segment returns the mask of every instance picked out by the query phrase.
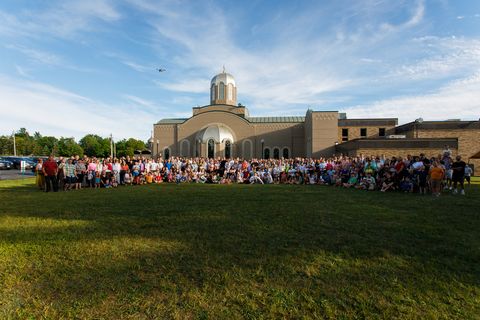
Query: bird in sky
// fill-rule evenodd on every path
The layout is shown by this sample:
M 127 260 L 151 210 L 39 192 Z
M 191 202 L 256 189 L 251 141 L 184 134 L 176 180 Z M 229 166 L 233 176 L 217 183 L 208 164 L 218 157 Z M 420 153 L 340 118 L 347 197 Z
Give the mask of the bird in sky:
M 157 72 L 165 72 L 166 70 L 167 69 L 160 68 L 156 69 L 159 71 Z

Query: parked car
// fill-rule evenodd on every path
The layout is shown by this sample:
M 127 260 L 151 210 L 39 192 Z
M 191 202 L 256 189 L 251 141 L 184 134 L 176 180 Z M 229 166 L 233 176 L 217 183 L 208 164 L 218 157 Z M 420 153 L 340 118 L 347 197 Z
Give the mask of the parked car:
M 25 167 L 26 170 L 30 170 L 35 167 L 36 164 L 27 157 L 5 157 L 2 159 L 9 161 L 13 163 L 13 168 L 18 169 L 22 168 L 21 167 L 21 161 L 25 161 L 26 162 Z
M 13 168 L 14 168 L 14 164 L 11 161 L 0 159 L 0 170 L 9 170 Z

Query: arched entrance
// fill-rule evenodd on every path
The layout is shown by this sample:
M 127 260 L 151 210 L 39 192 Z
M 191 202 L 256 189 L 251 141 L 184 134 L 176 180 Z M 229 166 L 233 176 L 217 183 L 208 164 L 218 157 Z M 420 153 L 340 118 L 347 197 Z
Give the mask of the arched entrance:
M 213 139 L 209 139 L 208 141 L 208 145 L 207 156 L 209 158 L 214 158 L 215 156 L 215 141 Z
M 227 158 L 232 158 L 234 155 L 234 148 L 233 147 L 235 140 L 232 130 L 225 125 L 221 124 L 210 124 L 210 125 L 197 132 L 195 139 L 198 141 L 199 151 L 201 149 L 200 156 L 211 158 L 215 158 L 217 156 L 223 156 Z
M 224 153 L 224 157 L 227 159 L 231 158 L 231 154 L 232 148 L 230 140 L 226 140 L 225 143 Z
M 270 157 L 270 150 L 268 147 L 264 149 L 264 151 L 263 158 L 265 159 L 269 159 Z

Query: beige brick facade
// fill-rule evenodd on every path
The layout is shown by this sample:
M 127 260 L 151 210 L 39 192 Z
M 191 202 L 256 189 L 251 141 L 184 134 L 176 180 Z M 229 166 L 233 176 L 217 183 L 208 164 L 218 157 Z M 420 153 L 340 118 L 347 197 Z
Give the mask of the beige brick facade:
M 347 141 L 361 138 L 365 138 L 361 136 L 361 129 L 366 129 L 366 138 L 374 138 L 378 138 L 380 129 L 385 129 L 385 135 L 389 135 L 393 133 L 395 126 L 389 125 L 389 126 L 385 125 L 381 126 L 346 126 L 338 127 L 338 142 L 346 142 L 343 140 L 344 136 L 342 135 L 343 129 L 347 129 L 348 131 Z
M 458 154 L 462 157 L 465 162 L 468 162 L 473 164 L 475 168 L 475 174 L 480 176 L 480 159 L 471 159 L 469 158 L 480 151 L 480 129 L 475 128 L 457 129 L 443 129 L 445 130 L 429 129 L 429 130 L 418 128 L 418 138 L 458 138 Z

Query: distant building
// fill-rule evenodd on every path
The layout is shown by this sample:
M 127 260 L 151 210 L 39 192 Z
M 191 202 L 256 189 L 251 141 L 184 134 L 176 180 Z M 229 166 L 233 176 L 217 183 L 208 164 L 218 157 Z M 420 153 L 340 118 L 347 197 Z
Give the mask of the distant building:
M 335 111 L 319 111 L 307 110 L 305 116 L 252 117 L 245 106 L 237 104 L 237 89 L 234 77 L 224 71 L 211 79 L 210 94 L 210 104 L 202 107 L 193 107 L 191 118 L 162 119 L 154 125 L 153 137 L 150 141 L 153 156 L 217 157 L 252 158 L 328 157 L 335 154 L 403 156 L 422 153 L 428 156 L 439 155 L 447 144 L 454 155 L 461 154 L 466 162 L 474 154 L 480 151 L 480 121 L 417 121 L 398 126 L 398 118 L 347 119 L 346 114 Z

